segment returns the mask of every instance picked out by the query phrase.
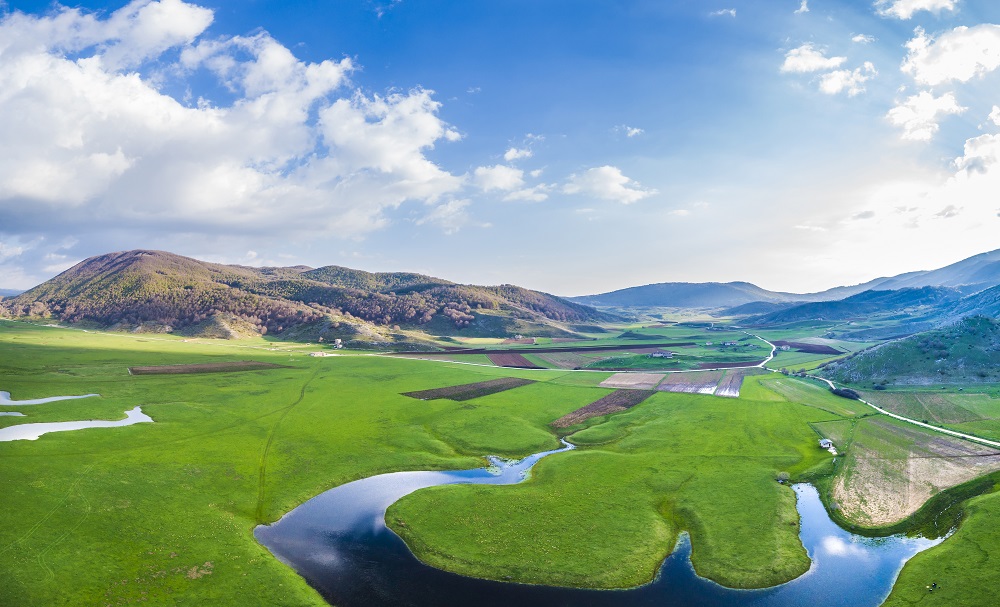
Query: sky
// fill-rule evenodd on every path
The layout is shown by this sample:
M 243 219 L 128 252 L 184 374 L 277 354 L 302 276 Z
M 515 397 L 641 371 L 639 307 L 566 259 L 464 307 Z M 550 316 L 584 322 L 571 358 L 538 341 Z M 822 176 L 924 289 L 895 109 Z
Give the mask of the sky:
M 583 295 L 655 282 L 749 281 L 769 289 L 805 293 L 920 269 L 933 269 L 1000 246 L 1000 4 L 993 0 L 505 0 L 498 2 L 418 0 L 144 0 L 71 4 L 0 0 L 0 288 L 30 288 L 92 255 L 137 248 L 162 249 L 208 261 L 254 265 L 340 265 L 372 271 L 416 271 L 467 284 L 511 283 L 562 295 Z

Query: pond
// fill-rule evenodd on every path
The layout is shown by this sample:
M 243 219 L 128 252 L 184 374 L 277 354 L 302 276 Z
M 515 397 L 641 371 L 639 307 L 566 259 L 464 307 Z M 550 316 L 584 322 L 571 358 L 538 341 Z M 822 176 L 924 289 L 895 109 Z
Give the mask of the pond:
M 256 527 L 255 536 L 281 560 L 290 565 L 330 602 L 343 607 L 408 606 L 444 607 L 474 605 L 485 607 L 513 605 L 552 607 L 575 605 L 621 607 L 687 605 L 729 607 L 734 606 L 779 607 L 820 603 L 826 606 L 862 607 L 879 605 L 888 594 L 903 564 L 915 554 L 943 540 L 898 536 L 871 538 L 854 535 L 838 527 L 829 517 L 814 486 L 802 484 L 794 486 L 801 520 L 800 537 L 812 560 L 810 571 L 787 584 L 761 590 L 733 590 L 697 576 L 690 562 L 691 544 L 686 534 L 682 534 L 674 551 L 665 559 L 653 583 L 632 589 L 607 591 L 514 584 L 469 578 L 433 568 L 418 561 L 399 537 L 384 525 L 385 510 L 401 497 L 421 488 L 446 484 L 509 484 L 521 481 L 539 458 L 573 448 L 568 444 L 563 449 L 537 454 L 515 463 L 492 459 L 490 468 L 449 472 L 401 472 L 374 476 L 336 487 L 302 504 L 273 525 Z
M 153 419 L 141 411 L 141 407 L 137 407 L 125 412 L 126 419 L 114 421 L 98 420 L 37 423 L 20 424 L 0 429 L 0 442 L 19 440 L 35 440 L 44 434 L 55 432 L 69 431 L 90 428 L 102 428 L 126 426 L 138 423 L 153 422 Z

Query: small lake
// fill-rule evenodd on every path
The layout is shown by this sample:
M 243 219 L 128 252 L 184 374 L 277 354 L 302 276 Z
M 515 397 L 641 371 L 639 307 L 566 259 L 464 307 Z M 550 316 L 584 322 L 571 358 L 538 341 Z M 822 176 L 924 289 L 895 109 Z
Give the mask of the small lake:
M 490 468 L 448 472 L 403 472 L 378 475 L 336 487 L 300 505 L 273 525 L 256 527 L 255 536 L 281 560 L 294 568 L 331 603 L 343 607 L 411 606 L 416 607 L 570 606 L 631 607 L 647 606 L 760 607 L 788 607 L 815 604 L 849 607 L 877 606 L 883 602 L 904 563 L 915 554 L 944 540 L 894 536 L 874 539 L 855 535 L 840 528 L 830 519 L 814 486 L 802 484 L 793 486 L 801 519 L 800 537 L 812 560 L 810 571 L 789 583 L 762 590 L 730 590 L 696 575 L 690 561 L 691 546 L 687 535 L 682 533 L 674 552 L 665 559 L 653 583 L 627 590 L 601 591 L 505 583 L 469 578 L 424 565 L 414 557 L 402 540 L 384 525 L 385 510 L 402 496 L 422 488 L 446 484 L 509 484 L 521 481 L 534 463 L 544 456 L 573 448 L 568 445 L 563 449 L 537 454 L 515 463 L 492 459 Z
M 69 431 L 90 428 L 102 428 L 128 426 L 138 423 L 153 422 L 153 419 L 141 411 L 141 407 L 137 407 L 125 412 L 126 418 L 122 420 L 114 421 L 99 420 L 19 424 L 0 429 L 0 442 L 19 440 L 35 440 L 44 434 L 55 432 Z
M 20 406 L 44 404 L 54 402 L 95 397 L 99 396 L 99 394 L 91 394 L 72 396 L 61 396 L 24 400 L 17 401 L 10 399 L 10 393 L 5 391 L 0 391 L 0 406 Z

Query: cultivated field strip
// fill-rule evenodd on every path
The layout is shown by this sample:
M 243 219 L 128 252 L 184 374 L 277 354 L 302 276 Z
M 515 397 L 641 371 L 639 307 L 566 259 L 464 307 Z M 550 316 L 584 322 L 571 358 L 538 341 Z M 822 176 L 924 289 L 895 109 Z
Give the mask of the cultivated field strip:
M 637 373 L 630 373 L 617 373 L 600 383 L 600 387 L 640 390 L 651 390 L 656 387 L 665 376 L 665 374 Z
M 486 355 L 494 365 L 502 367 L 536 369 L 542 368 L 529 360 L 521 354 L 506 352 L 504 353 L 491 353 Z
M 657 390 L 663 391 L 682 393 L 715 394 L 717 388 L 724 375 L 724 371 L 702 371 L 704 372 L 674 373 L 669 375 L 658 385 Z
M 446 399 L 456 401 L 464 401 L 493 394 L 535 383 L 534 380 L 515 378 L 499 378 L 480 382 L 440 388 L 402 393 L 402 395 L 421 400 Z
M 642 402 L 654 394 L 656 390 L 620 389 L 602 398 L 556 420 L 551 425 L 557 428 L 563 428 L 578 424 L 588 419 L 626 410 Z

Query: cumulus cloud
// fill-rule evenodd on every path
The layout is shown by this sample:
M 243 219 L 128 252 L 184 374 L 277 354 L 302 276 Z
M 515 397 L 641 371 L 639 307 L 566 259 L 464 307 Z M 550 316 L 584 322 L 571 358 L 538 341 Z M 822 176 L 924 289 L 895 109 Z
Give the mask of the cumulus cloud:
M 793 12 L 796 14 L 801 14 L 808 13 L 810 10 L 808 6 L 808 0 L 801 0 L 800 7 Z
M 877 39 L 873 35 L 863 34 L 858 34 L 851 37 L 852 42 L 860 44 L 867 44 L 874 43 Z
M 13 12 L 0 19 L 0 225 L 28 231 L 61 223 L 67 226 L 154 226 L 192 232 L 256 233 L 281 227 L 359 234 L 384 224 L 383 212 L 411 199 L 431 204 L 462 189 L 463 179 L 447 172 L 425 155 L 439 143 L 458 140 L 461 135 L 438 117 L 440 106 L 430 90 L 418 89 L 384 95 L 364 95 L 350 87 L 351 59 L 304 62 L 266 33 L 209 39 L 203 33 L 213 19 L 211 11 L 177 0 L 137 0 L 106 16 L 64 8 L 40 17 Z M 164 91 L 187 89 L 206 75 L 231 90 L 233 99 L 223 104 L 200 98 L 190 105 Z
M 1000 127 L 1000 106 L 994 105 L 988 119 L 996 125 Z
M 915 13 L 921 11 L 927 11 L 937 13 L 946 10 L 954 10 L 959 0 L 877 0 L 875 4 L 878 15 L 885 17 L 892 17 L 905 20 L 912 18 Z
M 497 165 L 488 167 L 484 166 L 475 168 L 473 175 L 473 181 L 476 186 L 487 192 L 496 190 L 509 191 L 517 189 L 524 185 L 523 171 L 515 168 L 503 165 Z
M 645 189 L 639 184 L 622 174 L 621 170 L 616 167 L 606 165 L 599 167 L 591 168 L 581 173 L 571 175 L 562 190 L 567 194 L 581 194 L 625 204 L 630 204 L 656 194 L 657 190 Z
M 903 72 L 908 73 L 919 83 L 934 86 L 950 81 L 966 82 L 978 76 L 979 77 L 1000 67 L 1000 25 L 992 24 L 982 24 L 972 27 L 958 27 L 935 38 L 928 35 L 920 28 L 915 29 L 915 37 L 907 42 L 908 55 L 902 66 Z
M 510 162 L 522 159 L 531 158 L 533 154 L 532 150 L 528 148 L 521 148 L 511 147 L 504 153 L 504 161 Z
M 931 92 L 923 91 L 906 99 L 888 112 L 886 116 L 890 123 L 903 129 L 902 138 L 907 140 L 920 141 L 929 141 L 939 129 L 938 120 L 941 116 L 961 114 L 967 109 L 959 105 L 953 93 L 946 93 L 939 97 L 935 97 Z
M 820 82 L 820 90 L 827 94 L 834 95 L 846 91 L 849 97 L 853 97 L 865 91 L 864 84 L 876 76 L 878 72 L 871 62 L 865 62 L 862 67 L 851 70 L 838 70 L 827 73 L 822 76 Z
M 823 51 L 818 50 L 810 43 L 806 43 L 787 52 L 780 71 L 784 73 L 808 73 L 838 68 L 846 61 L 846 57 L 826 57 Z
M 546 184 L 539 184 L 534 186 L 513 191 L 504 196 L 503 200 L 508 201 L 541 202 L 547 199 L 553 186 Z
M 710 12 L 709 15 L 713 17 L 722 16 L 728 16 L 734 18 L 736 17 L 736 8 L 728 8 L 726 9 L 722 9 Z

